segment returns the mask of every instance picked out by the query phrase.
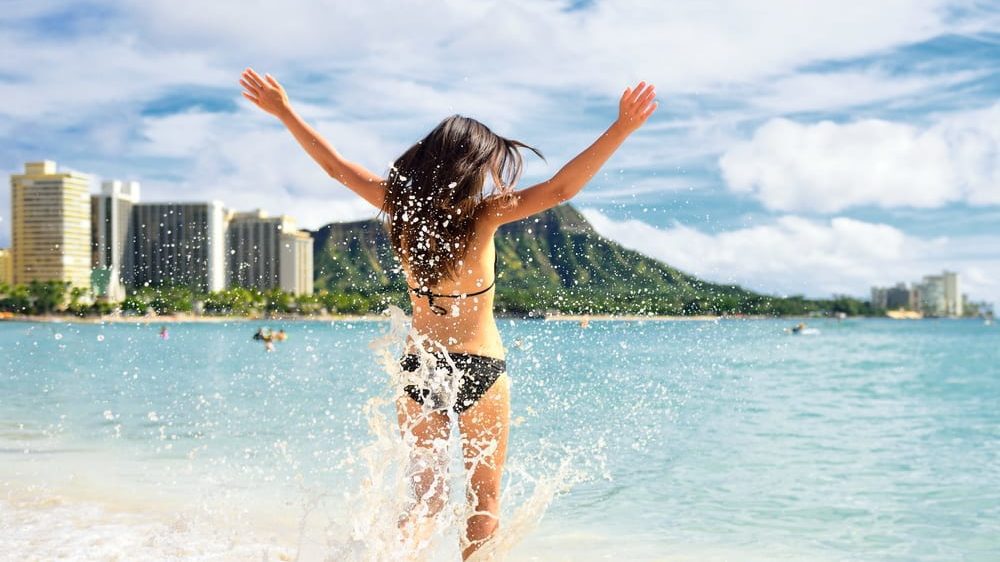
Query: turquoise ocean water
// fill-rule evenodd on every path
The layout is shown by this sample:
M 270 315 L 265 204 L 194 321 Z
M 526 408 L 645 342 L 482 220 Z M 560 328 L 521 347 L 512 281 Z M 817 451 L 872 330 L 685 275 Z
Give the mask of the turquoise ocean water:
M 572 322 L 500 321 L 512 382 L 513 418 L 505 515 L 522 522 L 510 560 L 738 560 L 1000 561 L 1000 329 L 972 320 L 900 322 L 881 320 L 815 321 L 819 335 L 793 337 L 784 332 L 790 321 L 594 321 L 585 329 Z M 373 397 L 390 397 L 387 376 L 369 345 L 388 329 L 386 322 L 271 322 L 267 326 L 286 329 L 291 337 L 270 354 L 250 339 L 259 322 L 171 324 L 165 341 L 156 324 L 0 323 L 0 549 L 20 559 L 131 559 L 266 560 L 323 560 L 346 542 L 366 540 L 357 497 L 370 478 L 365 457 L 373 442 L 373 410 L 391 416 L 391 403 L 365 407 Z M 561 489 L 548 506 L 532 504 L 532 492 L 546 484 Z M 353 535 L 337 526 L 353 520 Z

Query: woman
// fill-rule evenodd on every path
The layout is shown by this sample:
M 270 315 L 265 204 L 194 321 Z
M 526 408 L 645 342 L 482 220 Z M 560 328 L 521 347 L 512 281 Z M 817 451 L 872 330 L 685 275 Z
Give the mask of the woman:
M 262 77 L 249 67 L 242 76 L 243 95 L 258 107 L 280 119 L 304 149 L 331 176 L 384 213 L 393 247 L 402 264 L 410 288 L 415 336 L 408 343 L 410 352 L 401 361 L 402 370 L 425 376 L 412 378 L 398 404 L 400 426 L 418 449 L 431 450 L 435 440 L 446 439 L 450 430 L 449 409 L 457 414 L 469 484 L 468 494 L 472 511 L 467 520 L 463 556 L 466 560 L 493 535 L 498 526 L 500 488 L 509 427 L 509 385 L 501 340 L 493 314 L 496 256 L 493 237 L 499 227 L 551 208 L 574 197 L 628 137 L 642 125 L 656 109 L 654 86 L 641 82 L 621 95 L 618 118 L 596 141 L 545 182 L 515 192 L 513 188 L 523 165 L 518 149 L 528 145 L 498 136 L 479 121 L 452 115 L 398 158 L 385 179 L 346 159 L 294 112 L 282 87 L 270 74 Z M 415 497 L 423 503 L 423 515 L 432 515 L 443 507 L 446 490 L 427 463 L 414 474 Z M 486 191 L 488 178 L 495 188 Z

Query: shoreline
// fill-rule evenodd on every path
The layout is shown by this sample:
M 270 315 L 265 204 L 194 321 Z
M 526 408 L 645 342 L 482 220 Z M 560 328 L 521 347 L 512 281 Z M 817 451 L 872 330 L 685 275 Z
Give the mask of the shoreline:
M 177 314 L 154 316 L 134 316 L 118 315 L 96 316 L 78 316 L 70 314 L 51 314 L 47 315 L 18 315 L 0 316 L 0 322 L 68 323 L 75 324 L 164 324 L 197 323 L 215 324 L 237 322 L 389 322 L 389 316 L 382 314 L 353 315 L 349 314 L 250 316 L 228 316 Z M 551 314 L 535 316 L 496 316 L 497 320 L 517 319 L 550 322 L 575 322 L 580 323 L 618 321 L 623 322 L 708 322 L 750 320 L 779 320 L 812 322 L 842 320 L 831 317 L 743 315 L 692 315 L 688 316 L 668 315 L 564 314 Z M 895 319 L 890 317 L 855 316 L 842 319 Z
M 545 316 L 539 319 L 548 322 L 581 322 L 624 321 L 632 322 L 641 321 L 705 321 L 757 319 L 765 319 L 768 317 L 746 317 L 703 315 L 680 316 L 664 315 L 654 315 L 650 316 L 642 315 L 622 315 L 600 314 L 588 315 L 584 314 L 580 315 L 568 314 L 554 314 Z
M 133 324 L 166 324 L 195 323 L 216 324 L 234 322 L 282 322 L 286 321 L 323 322 L 356 321 L 388 321 L 388 317 L 380 315 L 326 315 L 260 317 L 252 316 L 208 316 L 186 315 L 138 316 L 93 316 L 83 317 L 72 315 L 50 315 L 38 316 L 20 315 L 0 318 L 0 322 L 68 323 L 81 324 L 114 324 L 118 323 Z

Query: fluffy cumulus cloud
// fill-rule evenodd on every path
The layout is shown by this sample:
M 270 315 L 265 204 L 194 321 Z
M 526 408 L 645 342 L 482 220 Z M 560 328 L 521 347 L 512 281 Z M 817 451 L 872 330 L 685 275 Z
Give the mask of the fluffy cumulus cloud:
M 840 124 L 828 121 L 807 125 L 782 118 L 772 119 L 757 129 L 750 140 L 735 145 L 721 156 L 719 163 L 724 178 L 731 191 L 752 194 L 768 208 L 783 211 L 834 212 L 858 206 L 934 208 L 957 200 L 979 205 L 1000 203 L 1000 103 L 984 109 L 942 116 L 931 126 L 923 127 L 872 119 Z
M 962 276 L 964 288 L 974 299 L 1000 300 L 1000 236 L 970 240 L 914 237 L 892 226 L 839 217 L 820 221 L 787 214 L 767 224 L 718 233 L 707 233 L 679 224 L 666 228 L 659 228 L 638 220 L 617 221 L 596 210 L 588 209 L 583 212 L 598 232 L 642 253 L 664 261 L 682 270 L 712 281 L 739 284 L 755 290 L 776 294 L 803 294 L 815 297 L 827 297 L 833 294 L 846 294 L 864 297 L 871 286 L 913 281 L 945 269 L 958 271 Z M 994 248 L 992 253 L 969 255 L 968 247 L 982 247 Z

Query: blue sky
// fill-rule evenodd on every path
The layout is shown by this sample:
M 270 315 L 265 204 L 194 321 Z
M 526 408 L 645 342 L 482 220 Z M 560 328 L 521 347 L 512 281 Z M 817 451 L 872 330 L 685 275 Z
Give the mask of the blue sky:
M 1000 302 L 1000 37 L 1000 2 L 904 0 L 819 2 L 617 2 L 493 1 L 352 3 L 291 0 L 280 3 L 146 1 L 142 2 L 12 1 L 0 12 L 0 168 L 12 174 L 26 161 L 46 158 L 101 179 L 139 179 L 145 200 L 221 200 L 229 207 L 291 214 L 306 228 L 373 215 L 365 204 L 325 177 L 279 125 L 240 98 L 237 76 L 248 65 L 281 79 L 298 109 L 345 154 L 379 171 L 444 116 L 457 112 L 478 117 L 499 132 L 541 148 L 548 162 L 531 161 L 524 182 L 546 179 L 611 123 L 620 91 L 641 78 L 657 83 L 661 107 L 575 202 L 606 236 L 695 274 L 776 294 L 867 294 L 870 285 L 909 281 L 945 269 L 959 271 L 970 298 Z M 7 184 L 0 192 L 0 247 L 10 243 Z

